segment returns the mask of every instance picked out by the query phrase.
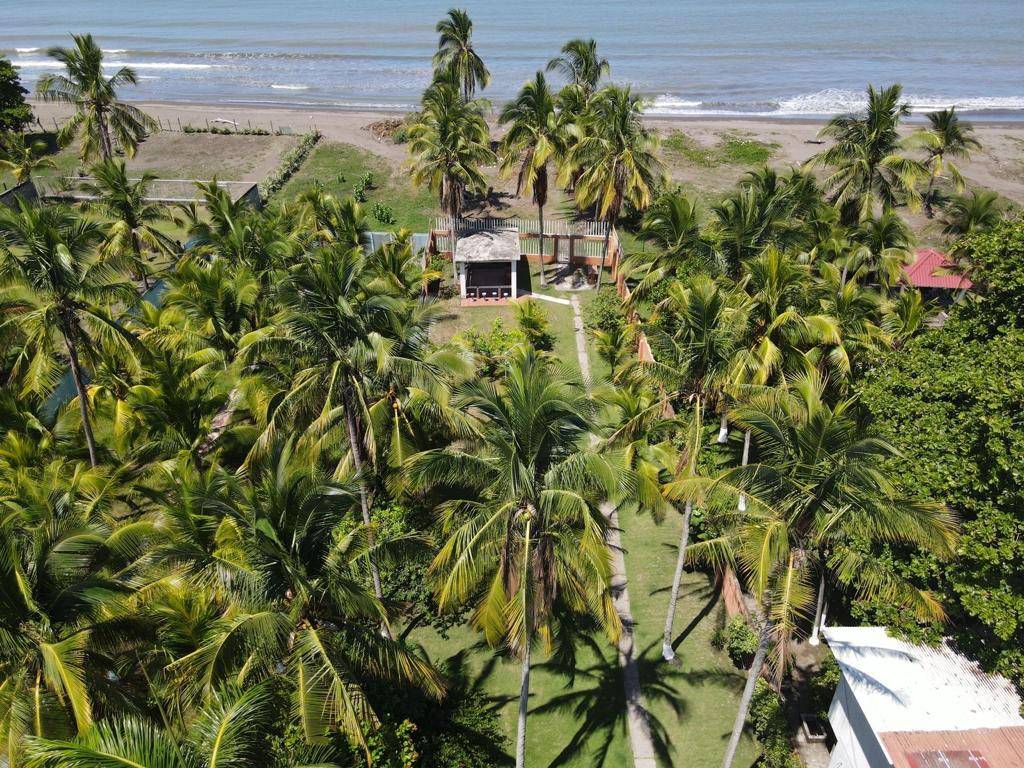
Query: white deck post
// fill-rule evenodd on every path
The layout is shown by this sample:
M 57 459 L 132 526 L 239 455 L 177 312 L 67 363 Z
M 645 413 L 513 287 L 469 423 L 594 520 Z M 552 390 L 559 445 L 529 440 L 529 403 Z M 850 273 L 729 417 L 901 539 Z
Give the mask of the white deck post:
M 466 265 L 456 262 L 456 271 L 458 275 L 460 288 L 460 295 L 464 300 L 467 296 L 467 274 Z
M 513 299 L 517 298 L 517 282 L 518 262 L 514 260 L 511 264 L 511 298 Z

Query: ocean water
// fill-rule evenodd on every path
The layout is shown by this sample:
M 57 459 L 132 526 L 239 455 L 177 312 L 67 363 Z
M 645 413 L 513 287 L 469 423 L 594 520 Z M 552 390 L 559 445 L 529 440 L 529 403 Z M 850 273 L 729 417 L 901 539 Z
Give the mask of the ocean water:
M 858 107 L 866 84 L 902 83 L 909 101 L 919 111 L 955 103 L 964 111 L 995 117 L 1024 117 L 1024 0 L 561 0 L 464 0 L 475 22 L 475 44 L 492 73 L 492 85 L 482 94 L 499 103 L 507 99 L 571 37 L 594 37 L 612 66 L 612 80 L 631 83 L 651 99 L 650 112 L 662 114 L 816 116 Z M 451 3 L 438 0 L 247 0 L 33 0 L 0 0 L 0 53 L 14 60 L 28 86 L 53 66 L 44 53 L 48 46 L 69 43 L 69 31 L 93 33 L 107 52 L 108 64 L 134 66 L 141 80 L 130 96 L 135 99 L 242 104 L 306 105 L 318 108 L 410 108 L 428 81 L 436 38 L 434 25 Z

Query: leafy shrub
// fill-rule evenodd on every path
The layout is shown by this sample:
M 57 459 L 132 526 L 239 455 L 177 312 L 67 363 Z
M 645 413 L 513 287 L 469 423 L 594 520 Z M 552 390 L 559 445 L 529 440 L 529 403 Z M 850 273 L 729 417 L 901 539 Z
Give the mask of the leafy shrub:
M 549 351 L 553 349 L 555 339 L 550 330 L 550 323 L 546 312 L 538 300 L 531 298 L 525 298 L 514 302 L 516 318 L 520 330 L 531 345 L 538 350 Z
M 499 378 L 513 349 L 526 341 L 523 332 L 517 329 L 506 330 L 501 319 L 496 317 L 489 332 L 481 332 L 475 329 L 468 329 L 460 335 L 462 341 L 476 358 L 478 372 L 483 376 L 493 379 Z
M 209 126 L 195 126 L 187 124 L 181 127 L 182 132 L 188 134 L 240 135 L 269 136 L 272 132 L 263 128 L 242 128 L 217 125 Z
M 391 226 L 396 224 L 396 219 L 391 207 L 381 202 L 375 202 L 372 209 L 372 216 L 381 224 L 387 226 Z
M 360 177 L 353 188 L 353 195 L 356 200 L 361 203 L 366 202 L 366 192 L 374 187 L 373 173 L 367 172 Z
M 589 329 L 611 332 L 620 330 L 626 323 L 621 301 L 613 286 L 605 286 L 598 292 L 585 308 L 584 313 L 585 324 Z
M 297 172 L 312 150 L 321 139 L 323 135 L 318 131 L 313 131 L 302 136 L 297 146 L 283 156 L 278 168 L 269 175 L 259 186 L 260 194 L 263 200 L 267 200 L 284 186 L 294 173 Z
M 756 652 L 758 644 L 758 637 L 742 615 L 735 615 L 725 627 L 715 632 L 712 639 L 712 645 L 721 650 L 725 650 L 734 664 L 738 667 L 744 669 L 748 668 Z
M 826 720 L 832 699 L 841 679 L 841 669 L 832 653 L 828 652 L 820 668 L 811 679 L 808 686 L 806 710 L 822 720 Z
M 762 752 L 758 765 L 767 768 L 802 768 L 802 763 L 793 751 L 788 732 L 788 725 L 781 698 L 771 686 L 763 679 L 758 679 L 751 702 L 749 720 L 752 731 L 762 746 Z
M 392 140 L 394 144 L 399 145 L 404 144 L 408 142 L 408 129 L 404 125 L 397 129 L 392 136 Z

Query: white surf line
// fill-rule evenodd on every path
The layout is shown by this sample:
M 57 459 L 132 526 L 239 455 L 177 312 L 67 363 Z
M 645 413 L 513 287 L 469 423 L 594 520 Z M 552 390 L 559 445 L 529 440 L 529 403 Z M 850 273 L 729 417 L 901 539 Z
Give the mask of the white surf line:
M 649 717 L 643 698 L 635 652 L 635 642 L 624 555 L 617 512 L 613 506 L 607 502 L 600 507 L 609 522 L 609 543 L 611 547 L 613 572 L 611 582 L 613 601 L 623 627 L 617 646 L 619 662 L 623 669 L 623 680 L 627 711 L 627 723 L 634 768 L 658 768 L 650 728 Z M 577 351 L 582 377 L 589 388 L 590 370 L 584 326 L 577 297 L 573 295 L 570 303 L 573 309 Z

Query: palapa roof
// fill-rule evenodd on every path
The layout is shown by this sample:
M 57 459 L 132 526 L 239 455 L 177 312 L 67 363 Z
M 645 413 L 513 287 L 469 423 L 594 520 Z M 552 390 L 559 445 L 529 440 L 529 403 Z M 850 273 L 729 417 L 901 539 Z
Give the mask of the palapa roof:
M 934 249 L 926 248 L 916 251 L 914 263 L 904 269 L 910 285 L 917 288 L 938 288 L 954 290 L 972 288 L 972 282 L 964 276 L 955 273 L 952 268 L 952 263 L 946 255 Z
M 458 235 L 455 258 L 457 262 L 479 263 L 484 262 L 514 262 L 520 259 L 520 247 L 518 231 L 513 229 L 505 230 L 487 229 Z

